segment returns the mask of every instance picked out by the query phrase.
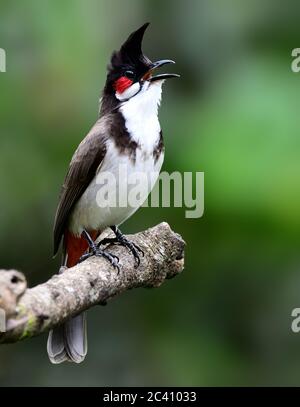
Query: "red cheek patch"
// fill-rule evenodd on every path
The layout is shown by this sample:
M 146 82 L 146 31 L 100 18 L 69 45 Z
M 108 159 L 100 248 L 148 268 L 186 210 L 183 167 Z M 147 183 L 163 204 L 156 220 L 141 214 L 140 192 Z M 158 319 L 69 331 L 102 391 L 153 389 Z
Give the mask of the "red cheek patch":
M 114 89 L 119 93 L 121 94 L 122 93 L 129 87 L 132 85 L 133 81 L 128 78 L 124 76 L 122 77 L 121 77 L 116 81 L 114 85 Z

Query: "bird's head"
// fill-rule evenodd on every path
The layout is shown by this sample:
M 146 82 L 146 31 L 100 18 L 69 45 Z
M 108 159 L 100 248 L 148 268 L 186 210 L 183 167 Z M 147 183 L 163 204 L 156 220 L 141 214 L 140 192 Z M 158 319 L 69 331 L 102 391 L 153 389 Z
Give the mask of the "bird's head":
M 121 47 L 119 51 L 115 51 L 112 55 L 108 71 L 107 78 L 103 94 L 104 97 L 109 96 L 114 98 L 115 102 L 126 102 L 133 98 L 139 94 L 148 92 L 154 84 L 160 87 L 165 79 L 180 76 L 176 74 L 166 74 L 154 75 L 154 71 L 158 68 L 166 64 L 175 63 L 172 60 L 166 59 L 153 62 L 146 56 L 142 53 L 142 42 L 145 31 L 149 24 L 147 23 L 131 34 Z M 148 96 L 151 97 L 151 91 Z

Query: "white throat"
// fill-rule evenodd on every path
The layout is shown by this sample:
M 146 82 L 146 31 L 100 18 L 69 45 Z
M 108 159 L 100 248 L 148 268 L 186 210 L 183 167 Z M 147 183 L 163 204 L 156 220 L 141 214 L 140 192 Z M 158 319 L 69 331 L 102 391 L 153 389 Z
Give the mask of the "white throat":
M 158 119 L 158 108 L 160 104 L 162 91 L 162 85 L 163 81 L 158 81 L 150 84 L 146 82 L 141 90 L 138 94 L 122 104 L 120 110 L 124 117 L 127 130 L 134 141 L 136 141 L 141 148 L 146 152 L 152 152 L 154 147 L 158 141 L 160 136 L 160 125 Z

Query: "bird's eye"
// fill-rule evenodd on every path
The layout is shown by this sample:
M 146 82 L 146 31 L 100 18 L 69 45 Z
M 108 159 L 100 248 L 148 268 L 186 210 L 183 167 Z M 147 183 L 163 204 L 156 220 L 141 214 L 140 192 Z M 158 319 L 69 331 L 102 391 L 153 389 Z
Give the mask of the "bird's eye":
M 132 80 L 133 78 L 134 80 L 135 75 L 133 71 L 129 70 L 127 70 L 126 72 L 125 70 L 124 76 L 128 77 L 127 78 Z

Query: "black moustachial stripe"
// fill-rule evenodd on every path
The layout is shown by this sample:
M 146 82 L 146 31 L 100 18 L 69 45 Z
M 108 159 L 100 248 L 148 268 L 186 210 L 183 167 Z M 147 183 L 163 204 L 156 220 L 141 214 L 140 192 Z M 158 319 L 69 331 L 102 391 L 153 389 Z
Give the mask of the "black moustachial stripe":
M 136 160 L 136 151 L 139 146 L 137 142 L 132 139 L 127 129 L 125 124 L 125 120 L 121 112 L 118 111 L 114 113 L 114 117 L 112 123 L 111 131 L 111 135 L 114 140 L 115 144 L 118 149 L 120 154 L 125 154 L 129 156 L 134 164 Z
M 163 135 L 162 130 L 160 130 L 160 137 L 158 143 L 155 147 L 153 151 L 153 155 L 155 163 L 156 163 L 159 158 L 160 158 L 161 154 L 164 150 L 164 146 Z

